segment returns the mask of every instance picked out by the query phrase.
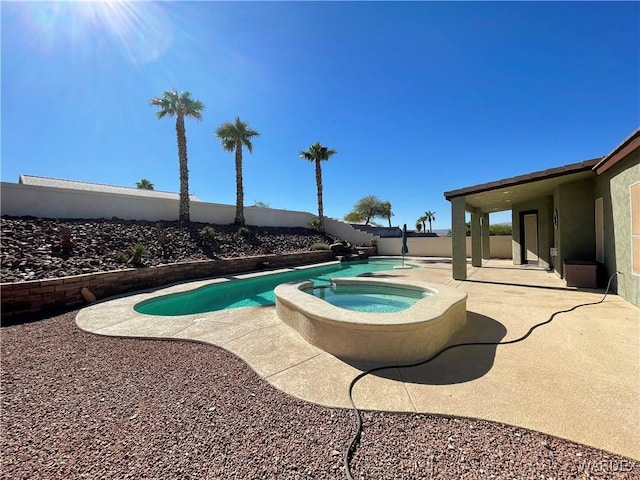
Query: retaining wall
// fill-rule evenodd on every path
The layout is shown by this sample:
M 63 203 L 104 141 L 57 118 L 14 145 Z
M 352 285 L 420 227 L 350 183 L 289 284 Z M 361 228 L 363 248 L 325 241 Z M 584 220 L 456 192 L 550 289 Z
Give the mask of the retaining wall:
M 229 274 L 315 263 L 333 260 L 333 254 L 329 251 L 316 251 L 277 255 L 266 255 L 218 260 L 210 260 L 97 273 L 44 280 L 0 284 L 2 319 L 20 314 L 59 309 L 67 309 L 85 304 L 80 291 L 85 286 L 99 299 L 119 294 L 166 285 L 177 282 Z

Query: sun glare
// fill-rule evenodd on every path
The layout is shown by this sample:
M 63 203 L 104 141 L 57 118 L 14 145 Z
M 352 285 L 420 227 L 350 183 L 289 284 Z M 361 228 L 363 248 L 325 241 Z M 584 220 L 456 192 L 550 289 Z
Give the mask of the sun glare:
M 162 6 L 154 2 L 122 1 L 100 1 L 81 0 L 72 2 L 29 2 L 24 4 L 24 23 L 34 34 L 33 39 L 39 48 L 49 52 L 62 48 L 77 47 L 78 51 L 93 55 L 98 54 L 100 49 L 117 47 L 129 61 L 135 64 L 152 62 L 161 57 L 170 46 L 173 32 L 168 14 Z

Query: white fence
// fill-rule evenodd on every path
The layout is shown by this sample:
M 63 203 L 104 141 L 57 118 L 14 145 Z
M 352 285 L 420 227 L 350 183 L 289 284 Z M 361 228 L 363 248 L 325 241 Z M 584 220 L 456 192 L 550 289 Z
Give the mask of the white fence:
M 406 240 L 410 256 L 441 257 L 452 257 L 452 246 L 451 237 L 410 237 Z M 505 236 L 490 236 L 490 254 L 491 258 L 497 258 L 512 259 L 512 235 Z M 400 238 L 380 238 L 377 243 L 379 255 L 401 255 L 402 242 Z M 471 237 L 466 237 L 466 248 L 467 256 L 471 257 Z

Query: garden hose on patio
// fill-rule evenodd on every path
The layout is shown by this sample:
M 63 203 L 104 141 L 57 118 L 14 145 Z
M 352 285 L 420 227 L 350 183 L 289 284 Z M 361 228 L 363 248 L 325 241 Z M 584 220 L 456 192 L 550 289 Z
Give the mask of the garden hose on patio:
M 525 334 L 518 338 L 503 342 L 471 342 L 449 345 L 425 360 L 411 364 L 391 365 L 376 367 L 363 372 L 354 378 L 351 382 L 348 391 L 348 395 L 351 405 L 356 417 L 356 431 L 344 455 L 344 466 L 346 475 L 348 480 L 354 480 L 351 474 L 350 463 L 352 456 L 355 451 L 363 430 L 362 418 L 359 409 L 357 408 L 353 399 L 353 388 L 359 380 L 372 373 L 386 369 L 397 368 L 409 368 L 423 365 L 433 360 L 448 350 L 459 347 L 476 346 L 494 346 L 514 344 L 522 341 L 529 337 L 535 329 L 550 323 L 557 315 L 573 311 L 581 307 L 599 304 L 605 300 L 609 292 L 610 286 L 614 277 L 623 273 L 617 271 L 610 276 L 604 295 L 599 301 L 580 304 L 574 306 L 568 309 L 554 312 L 548 319 L 532 326 Z

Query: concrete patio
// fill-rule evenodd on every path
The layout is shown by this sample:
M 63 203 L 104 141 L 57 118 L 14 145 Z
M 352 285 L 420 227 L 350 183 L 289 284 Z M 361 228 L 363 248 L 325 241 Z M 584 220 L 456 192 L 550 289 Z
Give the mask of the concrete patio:
M 524 341 L 508 345 L 463 347 L 450 350 L 421 367 L 388 369 L 363 378 L 354 388 L 354 399 L 359 408 L 409 412 L 424 412 L 486 419 L 524 427 L 599 448 L 640 460 L 640 309 L 613 294 L 602 303 L 582 306 L 570 312 L 558 314 L 551 323 L 538 328 Z M 374 364 L 350 364 L 310 345 L 277 318 L 274 307 L 256 307 L 174 317 L 145 316 L 132 310 L 135 304 L 152 296 L 188 290 L 222 279 L 182 284 L 117 298 L 92 305 L 79 312 L 75 321 L 82 330 L 102 335 L 130 337 L 187 339 L 217 345 L 237 355 L 275 387 L 307 401 L 334 407 L 350 407 L 347 392 L 351 379 Z M 410 262 L 423 268 L 377 272 L 373 276 L 411 277 L 425 281 L 449 285 L 467 291 L 467 325 L 451 339 L 450 344 L 465 342 L 506 342 L 522 336 L 535 324 L 546 321 L 556 312 L 601 300 L 603 291 L 568 288 L 555 274 L 532 266 L 513 266 L 509 260 L 488 260 L 479 268 L 469 267 L 467 281 L 452 281 L 450 260 L 438 258 L 411 258 Z

